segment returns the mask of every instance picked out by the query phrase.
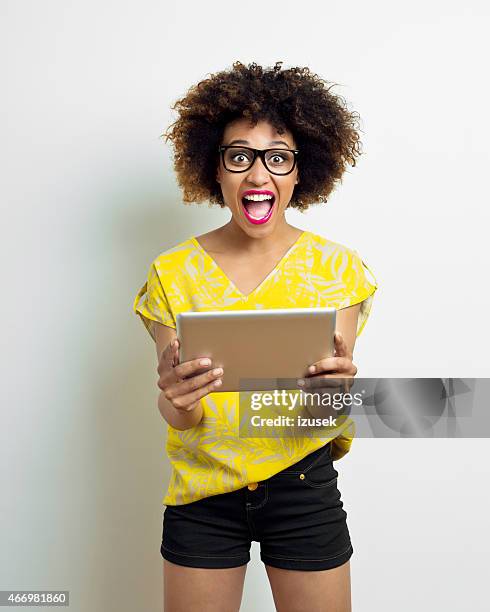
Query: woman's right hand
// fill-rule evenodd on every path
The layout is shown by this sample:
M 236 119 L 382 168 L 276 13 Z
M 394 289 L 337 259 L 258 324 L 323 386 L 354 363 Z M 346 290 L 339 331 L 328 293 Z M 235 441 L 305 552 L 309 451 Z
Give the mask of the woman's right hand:
M 201 358 L 179 363 L 179 342 L 176 337 L 163 351 L 159 360 L 157 371 L 159 375 L 158 386 L 164 394 L 165 398 L 172 404 L 175 409 L 185 411 L 191 411 L 197 407 L 201 398 L 219 389 L 222 382 L 221 377 L 224 371 L 220 368 L 209 370 L 203 373 L 197 373 L 205 367 L 211 366 L 211 360 L 207 358 Z

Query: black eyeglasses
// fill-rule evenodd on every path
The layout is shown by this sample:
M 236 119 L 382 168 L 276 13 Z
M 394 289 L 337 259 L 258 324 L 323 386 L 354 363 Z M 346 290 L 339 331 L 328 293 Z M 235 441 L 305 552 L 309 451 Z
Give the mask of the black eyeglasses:
M 231 145 L 220 145 L 218 149 L 221 154 L 223 164 L 226 170 L 237 173 L 249 170 L 253 165 L 257 157 L 259 156 L 267 170 L 273 174 L 280 175 L 286 175 L 292 172 L 296 165 L 299 150 L 283 149 L 267 149 L 261 150 L 243 146 Z

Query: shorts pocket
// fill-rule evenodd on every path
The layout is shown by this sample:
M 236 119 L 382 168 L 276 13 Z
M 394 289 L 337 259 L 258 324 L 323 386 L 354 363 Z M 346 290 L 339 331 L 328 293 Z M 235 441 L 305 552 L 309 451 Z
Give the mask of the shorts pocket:
M 325 488 L 335 485 L 337 481 L 338 473 L 334 467 L 330 452 L 330 443 L 324 450 L 312 463 L 301 471 L 300 478 L 306 486 L 314 488 Z
M 283 481 L 283 477 L 297 482 L 303 486 L 309 488 L 325 488 L 333 485 L 337 482 L 338 473 L 333 465 L 333 461 L 331 457 L 331 443 L 314 451 L 295 464 L 273 476 L 272 479 Z

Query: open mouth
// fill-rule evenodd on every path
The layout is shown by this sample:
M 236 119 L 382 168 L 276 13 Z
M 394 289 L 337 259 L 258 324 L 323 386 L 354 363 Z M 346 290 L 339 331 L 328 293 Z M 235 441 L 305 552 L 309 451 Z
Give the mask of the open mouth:
M 275 198 L 273 195 L 269 197 L 260 197 L 252 196 L 251 198 L 246 196 L 242 198 L 243 209 L 246 217 L 251 223 L 260 224 L 267 222 L 270 218 L 274 208 Z

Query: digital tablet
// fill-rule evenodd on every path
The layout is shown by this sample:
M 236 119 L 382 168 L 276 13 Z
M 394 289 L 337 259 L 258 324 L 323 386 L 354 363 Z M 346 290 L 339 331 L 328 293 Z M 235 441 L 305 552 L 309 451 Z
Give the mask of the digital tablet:
M 215 392 L 287 389 L 298 389 L 296 380 L 306 375 L 308 366 L 321 359 L 334 355 L 334 335 L 337 309 L 329 307 L 307 308 L 188 312 L 176 314 L 176 333 L 180 343 L 179 358 L 181 362 L 208 356 L 212 361 L 211 367 L 203 367 L 198 373 L 219 367 L 223 367 L 222 385 Z

